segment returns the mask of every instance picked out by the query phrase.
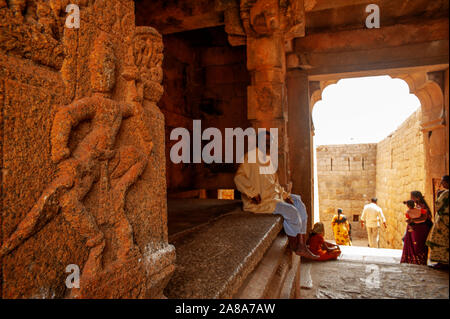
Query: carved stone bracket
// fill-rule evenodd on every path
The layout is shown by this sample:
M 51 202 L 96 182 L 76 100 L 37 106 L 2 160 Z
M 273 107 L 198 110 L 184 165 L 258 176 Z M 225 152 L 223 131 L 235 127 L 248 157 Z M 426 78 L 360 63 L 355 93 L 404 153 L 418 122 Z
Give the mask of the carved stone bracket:
M 305 22 L 304 0 L 242 0 L 240 4 L 241 17 L 244 28 L 248 36 L 266 36 L 271 35 L 277 32 L 283 32 L 285 40 L 289 40 L 295 37 L 299 37 L 304 36 Z
M 305 33 L 305 15 L 304 0 L 215 0 L 215 7 L 216 11 L 224 12 L 225 31 L 227 32 L 229 43 L 233 46 L 245 45 L 247 36 L 257 37 L 262 36 L 268 36 L 277 32 L 283 33 L 286 42 L 296 37 L 302 37 Z

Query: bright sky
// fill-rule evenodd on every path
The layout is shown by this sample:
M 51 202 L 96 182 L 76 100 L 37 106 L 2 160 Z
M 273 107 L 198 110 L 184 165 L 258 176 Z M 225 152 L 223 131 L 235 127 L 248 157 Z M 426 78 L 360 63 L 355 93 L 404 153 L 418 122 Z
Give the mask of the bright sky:
M 406 119 L 420 107 L 420 102 L 416 96 L 410 93 L 407 83 L 400 79 L 393 79 L 388 76 L 371 77 L 344 79 L 340 80 L 337 84 L 328 86 L 322 93 L 322 100 L 316 103 L 313 110 L 313 118 L 315 129 L 315 145 L 368 143 L 376 143 L 382 140 L 397 129 Z

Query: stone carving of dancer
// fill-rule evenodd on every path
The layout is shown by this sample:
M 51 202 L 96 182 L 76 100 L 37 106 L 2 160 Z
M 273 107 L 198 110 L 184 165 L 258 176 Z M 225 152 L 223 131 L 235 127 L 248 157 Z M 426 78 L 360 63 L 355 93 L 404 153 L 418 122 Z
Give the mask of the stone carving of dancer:
M 117 151 L 113 149 L 116 138 L 123 119 L 134 115 L 135 105 L 127 103 L 120 103 L 111 99 L 111 92 L 115 85 L 115 59 L 111 41 L 102 33 L 95 43 L 90 59 L 92 96 L 80 99 L 69 105 L 61 107 L 54 119 L 51 135 L 51 153 L 52 161 L 58 164 L 58 170 L 55 178 L 43 192 L 41 196 L 13 233 L 4 243 L 0 250 L 0 258 L 8 254 L 41 229 L 59 212 L 65 219 L 82 237 L 86 238 L 86 246 L 90 249 L 88 258 L 83 268 L 82 277 L 92 275 L 101 270 L 101 258 L 105 245 L 105 238 L 94 217 L 81 202 L 91 189 L 94 183 L 100 180 L 100 185 L 106 181 L 106 186 L 109 187 L 109 179 L 112 179 L 111 190 L 107 191 L 108 197 L 103 199 L 104 203 L 109 203 L 109 207 L 102 207 L 111 215 L 105 216 L 107 222 L 114 225 L 114 229 L 120 242 L 117 259 L 125 258 L 134 246 L 133 232 L 124 212 L 126 191 L 134 184 L 147 165 L 148 155 L 131 146 L 124 147 Z M 68 147 L 71 130 L 84 120 L 91 120 L 91 130 L 75 148 L 72 153 Z M 110 175 L 108 171 L 108 160 L 116 164 Z

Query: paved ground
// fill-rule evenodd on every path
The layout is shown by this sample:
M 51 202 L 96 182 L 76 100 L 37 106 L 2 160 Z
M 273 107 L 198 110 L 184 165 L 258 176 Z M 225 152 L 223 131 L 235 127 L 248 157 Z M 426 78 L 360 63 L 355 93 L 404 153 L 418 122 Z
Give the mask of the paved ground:
M 353 246 L 357 246 L 368 247 L 368 239 L 361 239 L 357 238 L 352 240 L 352 244 Z
M 342 254 L 340 259 L 336 261 L 318 262 L 313 262 L 302 259 L 301 272 L 302 285 L 301 296 L 305 299 L 391 299 L 403 298 L 424 299 L 449 299 L 449 273 L 432 269 L 426 266 L 400 264 L 401 251 L 390 249 L 377 249 L 365 247 L 345 247 L 341 246 Z

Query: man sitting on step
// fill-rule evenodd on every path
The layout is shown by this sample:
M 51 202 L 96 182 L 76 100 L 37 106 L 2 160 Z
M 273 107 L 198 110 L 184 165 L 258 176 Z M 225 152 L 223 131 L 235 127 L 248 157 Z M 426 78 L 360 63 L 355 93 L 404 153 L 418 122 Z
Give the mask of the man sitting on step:
M 234 178 L 237 189 L 242 193 L 243 207 L 245 211 L 249 211 L 255 213 L 271 213 L 280 215 L 284 218 L 283 226 L 289 240 L 290 247 L 297 255 L 312 259 L 318 259 L 319 257 L 311 252 L 306 245 L 306 239 L 307 217 L 306 208 L 299 195 L 290 194 L 283 189 L 278 180 L 278 176 L 272 164 L 269 153 L 273 138 L 269 131 L 262 131 L 265 135 L 266 145 L 265 163 L 260 160 L 265 156 L 257 147 L 245 155 Z M 257 153 L 253 155 L 253 160 L 256 156 L 256 161 L 249 161 L 249 155 L 252 151 Z

